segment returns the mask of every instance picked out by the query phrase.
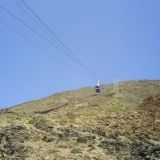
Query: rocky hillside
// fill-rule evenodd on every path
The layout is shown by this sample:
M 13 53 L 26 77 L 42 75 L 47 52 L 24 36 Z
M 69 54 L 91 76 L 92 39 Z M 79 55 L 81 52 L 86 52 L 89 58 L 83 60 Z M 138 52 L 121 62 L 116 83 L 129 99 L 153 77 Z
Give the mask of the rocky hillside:
M 93 88 L 87 88 L 53 95 L 43 99 L 33 101 L 5 110 L 0 110 L 0 159 L 31 160 L 80 160 L 136 160 L 160 160 L 160 81 L 136 81 L 120 82 L 118 91 L 113 91 L 113 85 L 102 85 L 102 93 L 96 95 Z

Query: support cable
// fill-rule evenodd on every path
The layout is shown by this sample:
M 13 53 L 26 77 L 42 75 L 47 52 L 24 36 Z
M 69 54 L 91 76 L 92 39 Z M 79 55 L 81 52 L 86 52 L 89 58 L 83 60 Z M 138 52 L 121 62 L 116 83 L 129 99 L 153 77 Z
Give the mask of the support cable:
M 39 22 L 35 20 L 35 18 L 31 16 L 29 12 L 23 8 L 20 4 L 15 1 L 15 3 L 26 15 L 27 16 L 41 29 L 44 33 L 46 35 L 51 39 L 55 42 L 53 43 L 57 43 L 58 42 L 54 39 L 53 38 L 43 27 L 39 24 Z M 56 44 L 58 47 L 62 47 L 60 46 L 59 46 Z
M 84 64 L 83 64 L 79 58 L 73 53 L 71 49 L 67 47 L 61 39 L 57 36 L 55 32 L 53 32 L 51 28 L 40 18 L 41 17 L 37 15 L 33 9 L 31 9 L 31 8 L 24 0 L 20 0 L 24 5 L 37 19 L 43 26 L 43 27 L 47 28 L 45 29 L 49 31 L 47 32 L 50 32 L 55 39 L 64 47 L 73 58 L 85 71 L 86 69 L 86 71 L 95 81 L 96 77 L 95 74 Z
M 5 26 L 10 30 L 15 33 L 20 37 L 26 41 L 30 43 L 36 47 L 44 53 L 46 54 L 44 55 L 47 55 L 51 57 L 55 60 L 57 60 L 57 61 L 65 66 L 69 67 L 68 68 L 73 70 L 80 75 L 82 75 L 82 73 L 77 70 L 70 64 L 68 64 L 62 61 L 57 57 L 46 50 L 32 40 L 27 37 L 19 32 L 17 32 L 19 31 L 13 28 L 13 27 L 1 20 L 0 19 L 0 23 L 4 26 Z

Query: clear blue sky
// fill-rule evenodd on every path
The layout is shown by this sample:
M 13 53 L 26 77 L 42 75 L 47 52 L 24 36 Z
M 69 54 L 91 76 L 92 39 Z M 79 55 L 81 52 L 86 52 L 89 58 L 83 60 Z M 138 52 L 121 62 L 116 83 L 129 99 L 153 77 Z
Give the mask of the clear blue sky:
M 86 65 L 100 77 L 103 83 L 111 83 L 116 76 L 119 80 L 146 79 L 160 79 L 160 5 L 160 0 L 25 0 L 37 13 L 57 34 L 64 42 Z M 7 23 L 48 51 L 52 55 L 56 56 L 64 62 L 74 66 L 72 69 L 58 61 L 51 56 L 42 52 L 39 48 L 23 39 L 0 23 L 0 107 L 6 107 L 34 99 L 41 98 L 59 91 L 70 90 L 87 86 L 91 86 L 95 85 L 95 81 L 89 77 L 80 67 L 75 65 L 71 60 L 62 54 L 56 49 L 44 41 L 39 37 L 30 31 L 21 24 L 1 10 L 0 11 L 0 21 Z M 28 24 L 33 26 L 36 30 L 41 31 L 26 15 L 16 4 L 21 5 L 24 9 L 19 0 L 1 0 L 0 4 L 14 13 Z M 84 74 L 82 75 L 78 73 L 75 68 Z

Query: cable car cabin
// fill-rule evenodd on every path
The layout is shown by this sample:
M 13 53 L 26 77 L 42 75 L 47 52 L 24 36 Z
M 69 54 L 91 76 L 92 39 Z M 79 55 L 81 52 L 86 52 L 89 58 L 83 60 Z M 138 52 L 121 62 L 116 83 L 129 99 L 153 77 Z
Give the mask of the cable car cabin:
M 98 77 L 97 79 L 97 83 L 95 87 L 95 91 L 96 93 L 100 93 L 101 92 L 100 87 L 100 81 Z
M 100 91 L 100 86 L 95 86 L 95 91 L 96 93 L 100 93 L 101 89 Z

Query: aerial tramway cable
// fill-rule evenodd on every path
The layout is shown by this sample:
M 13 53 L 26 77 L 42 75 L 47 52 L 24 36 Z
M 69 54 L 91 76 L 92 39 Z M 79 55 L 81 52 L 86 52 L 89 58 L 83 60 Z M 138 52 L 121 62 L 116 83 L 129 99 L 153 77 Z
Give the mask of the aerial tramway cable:
M 1 9 L 17 20 L 18 22 L 22 24 L 27 28 L 40 37 L 45 41 L 56 48 L 57 49 L 59 50 L 64 54 L 63 50 L 55 45 L 52 41 L 48 40 L 44 35 L 39 32 L 31 26 L 26 23 L 21 19 L 11 12 L 2 6 L 0 4 L 0 9 Z
M 72 50 L 66 46 L 64 42 L 60 39 L 52 29 L 39 17 L 41 16 L 38 16 L 34 10 L 23 0 L 20 0 L 28 10 L 28 12 L 29 10 L 31 14 L 32 12 L 32 14 L 41 24 L 57 41 L 63 46 L 66 50 L 74 59 L 90 76 L 95 79 L 96 77 L 94 73 L 83 63 L 81 61 L 76 55 L 77 54 L 74 54 Z
M 53 43 L 56 43 L 56 45 L 58 45 L 56 41 L 57 40 L 53 39 L 53 37 L 42 27 L 44 26 L 41 26 L 37 20 L 32 16 L 30 15 L 29 11 L 28 11 L 24 8 L 18 3 L 15 1 L 15 3 L 18 7 L 19 8 L 26 14 L 27 17 L 28 15 L 28 19 L 29 18 L 41 29 L 44 33 L 46 35 L 51 39 L 55 42 Z M 60 47 L 62 46 L 57 46 Z
M 72 66 L 70 65 L 72 64 L 68 64 L 64 62 L 56 56 L 52 54 L 43 48 L 32 40 L 27 37 L 19 32 L 19 31 L 14 28 L 8 24 L 1 20 L 0 19 L 0 23 L 5 26 L 10 30 L 15 33 L 20 37 L 26 41 L 30 43 L 36 47 L 44 53 L 46 54 L 44 55 L 47 55 L 51 57 L 55 60 L 62 64 L 70 69 L 74 70 L 74 71 L 80 75 L 82 75 L 82 73 L 77 70 L 77 69 Z
M 94 79 L 95 79 L 95 77 L 89 69 L 76 57 L 76 58 L 72 55 L 71 54 L 71 53 L 66 52 L 61 48 L 60 48 L 53 43 L 53 42 L 49 40 L 42 34 L 36 30 L 31 26 L 26 23 L 21 19 L 11 12 L 2 6 L 0 4 L 0 9 L 4 11 L 14 18 L 19 22 L 25 26 L 27 28 L 33 32 L 44 40 L 48 43 L 53 46 L 57 49 L 61 51 L 62 53 L 70 58 L 76 63 L 80 65 L 90 76 L 91 77 Z

